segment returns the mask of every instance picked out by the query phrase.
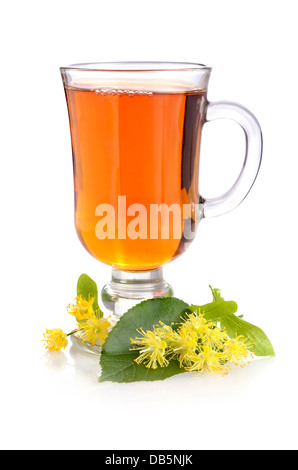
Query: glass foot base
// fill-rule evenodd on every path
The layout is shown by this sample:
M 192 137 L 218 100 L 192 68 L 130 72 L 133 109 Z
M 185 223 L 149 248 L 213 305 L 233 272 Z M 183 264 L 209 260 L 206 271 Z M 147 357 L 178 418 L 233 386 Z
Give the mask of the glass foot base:
M 158 297 L 169 297 L 173 296 L 173 288 L 163 279 L 163 269 L 160 268 L 155 270 L 144 272 L 126 272 L 114 269 L 112 271 L 112 280 L 103 289 L 101 295 L 103 303 L 106 308 L 111 313 L 113 321 L 117 321 L 126 311 L 141 301 Z

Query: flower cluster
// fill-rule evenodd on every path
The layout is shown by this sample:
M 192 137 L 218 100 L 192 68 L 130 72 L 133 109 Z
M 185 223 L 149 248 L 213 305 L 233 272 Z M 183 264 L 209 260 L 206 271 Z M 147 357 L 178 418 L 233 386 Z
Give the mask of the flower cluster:
M 93 304 L 95 299 L 93 297 L 88 301 L 83 297 L 82 296 L 78 296 L 75 300 L 76 300 L 76 304 L 69 304 L 67 308 L 69 314 L 76 317 L 77 321 L 79 322 L 88 320 L 94 313 L 93 308 Z
M 67 335 L 60 329 L 54 329 L 52 330 L 46 329 L 46 333 L 44 335 L 44 341 L 46 344 L 46 349 L 47 349 L 52 352 L 53 351 L 58 351 L 66 348 L 68 344 Z
M 68 305 L 67 309 L 69 314 L 77 318 L 77 328 L 67 335 L 60 329 L 49 330 L 47 329 L 44 335 L 44 340 L 46 347 L 49 351 L 58 351 L 67 347 L 68 343 L 67 337 L 73 334 L 77 333 L 82 342 L 87 342 L 92 346 L 102 346 L 111 328 L 111 324 L 108 319 L 105 319 L 95 313 L 93 309 L 94 298 L 91 298 L 88 302 L 83 296 L 79 296 L 75 299 L 75 303 Z
M 156 369 L 159 367 L 167 367 L 170 360 L 175 360 L 179 362 L 180 366 L 189 371 L 200 374 L 209 373 L 218 373 L 227 374 L 232 364 L 243 366 L 247 361 L 248 357 L 253 355 L 248 351 L 251 346 L 250 342 L 242 336 L 232 339 L 229 338 L 225 330 L 218 328 L 214 323 L 207 321 L 203 314 L 188 313 L 182 322 L 171 327 L 160 322 L 158 326 L 154 326 L 153 331 L 137 330 L 141 336 L 131 339 L 131 344 L 135 345 L 131 350 L 139 350 L 139 356 L 134 360 L 138 364 L 142 363 L 148 368 Z

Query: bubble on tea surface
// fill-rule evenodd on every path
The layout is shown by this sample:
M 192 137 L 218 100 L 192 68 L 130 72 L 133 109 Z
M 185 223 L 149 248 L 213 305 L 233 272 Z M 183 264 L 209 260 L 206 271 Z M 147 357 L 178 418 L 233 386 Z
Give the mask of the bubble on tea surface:
M 106 89 L 97 89 L 93 91 L 96 92 L 94 93 L 102 96 L 105 96 L 107 94 L 108 90 Z
M 108 95 L 113 96 L 120 96 L 118 97 L 125 96 L 131 97 L 138 96 L 147 96 L 149 97 L 153 95 L 153 93 L 154 92 L 145 90 L 117 89 L 102 88 L 100 89 L 95 89 L 94 92 L 97 95 L 104 96 Z

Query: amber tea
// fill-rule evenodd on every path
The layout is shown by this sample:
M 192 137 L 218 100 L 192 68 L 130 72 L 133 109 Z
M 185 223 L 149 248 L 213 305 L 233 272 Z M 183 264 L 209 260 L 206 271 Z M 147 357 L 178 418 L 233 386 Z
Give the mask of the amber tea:
M 83 244 L 92 255 L 101 261 L 124 270 L 146 270 L 158 268 L 183 252 L 189 241 L 184 236 L 185 221 L 191 219 L 194 227 L 196 214 L 191 210 L 199 201 L 198 180 L 197 175 L 199 163 L 200 139 L 206 99 L 205 92 L 184 92 L 162 93 L 139 90 L 90 89 L 67 87 L 66 92 L 70 120 L 74 165 L 75 197 L 75 218 L 77 232 Z M 119 228 L 119 211 L 126 213 L 125 224 L 134 223 L 136 233 L 135 237 L 123 236 L 123 227 Z M 115 229 L 105 226 L 105 211 L 98 208 L 112 206 L 115 215 L 109 223 L 115 224 Z M 162 235 L 163 224 L 169 225 L 167 238 Z M 158 217 L 151 217 L 154 206 L 159 208 Z M 146 211 L 134 210 L 135 205 L 142 205 Z M 173 208 L 162 217 L 162 208 Z M 100 226 L 103 234 L 97 234 Z M 177 206 L 182 210 L 176 211 Z

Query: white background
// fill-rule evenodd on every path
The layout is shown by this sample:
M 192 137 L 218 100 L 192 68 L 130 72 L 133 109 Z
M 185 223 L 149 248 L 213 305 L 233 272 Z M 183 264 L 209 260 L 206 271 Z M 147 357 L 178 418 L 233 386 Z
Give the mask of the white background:
M 297 222 L 297 75 L 297 18 L 295 1 L 184 0 L 68 1 L 14 1 L 1 3 L 1 75 L 1 185 L 1 396 L 0 443 L 4 449 L 297 449 Z M 78 275 L 85 271 L 102 286 L 110 278 L 110 269 L 93 259 L 80 244 L 73 225 L 73 190 L 71 152 L 67 113 L 59 66 L 79 61 L 156 60 L 203 62 L 213 67 L 208 100 L 231 100 L 242 103 L 254 112 L 262 126 L 264 138 L 263 162 L 256 184 L 243 204 L 230 214 L 202 222 L 195 242 L 185 255 L 165 268 L 166 279 L 175 287 L 175 295 L 187 301 L 202 304 L 210 300 L 209 284 L 221 288 L 224 297 L 238 302 L 240 314 L 266 331 L 276 350 L 277 357 L 258 360 L 245 369 L 235 369 L 228 377 L 206 376 L 197 379 L 185 374 L 163 382 L 127 384 L 97 383 L 98 358 L 69 347 L 64 354 L 46 355 L 41 340 L 45 328 L 59 327 L 68 332 L 75 326 L 65 307 L 74 299 Z M 201 188 L 208 197 L 221 193 L 231 185 L 243 159 L 243 135 L 237 126 L 221 122 L 205 125 L 202 149 Z

